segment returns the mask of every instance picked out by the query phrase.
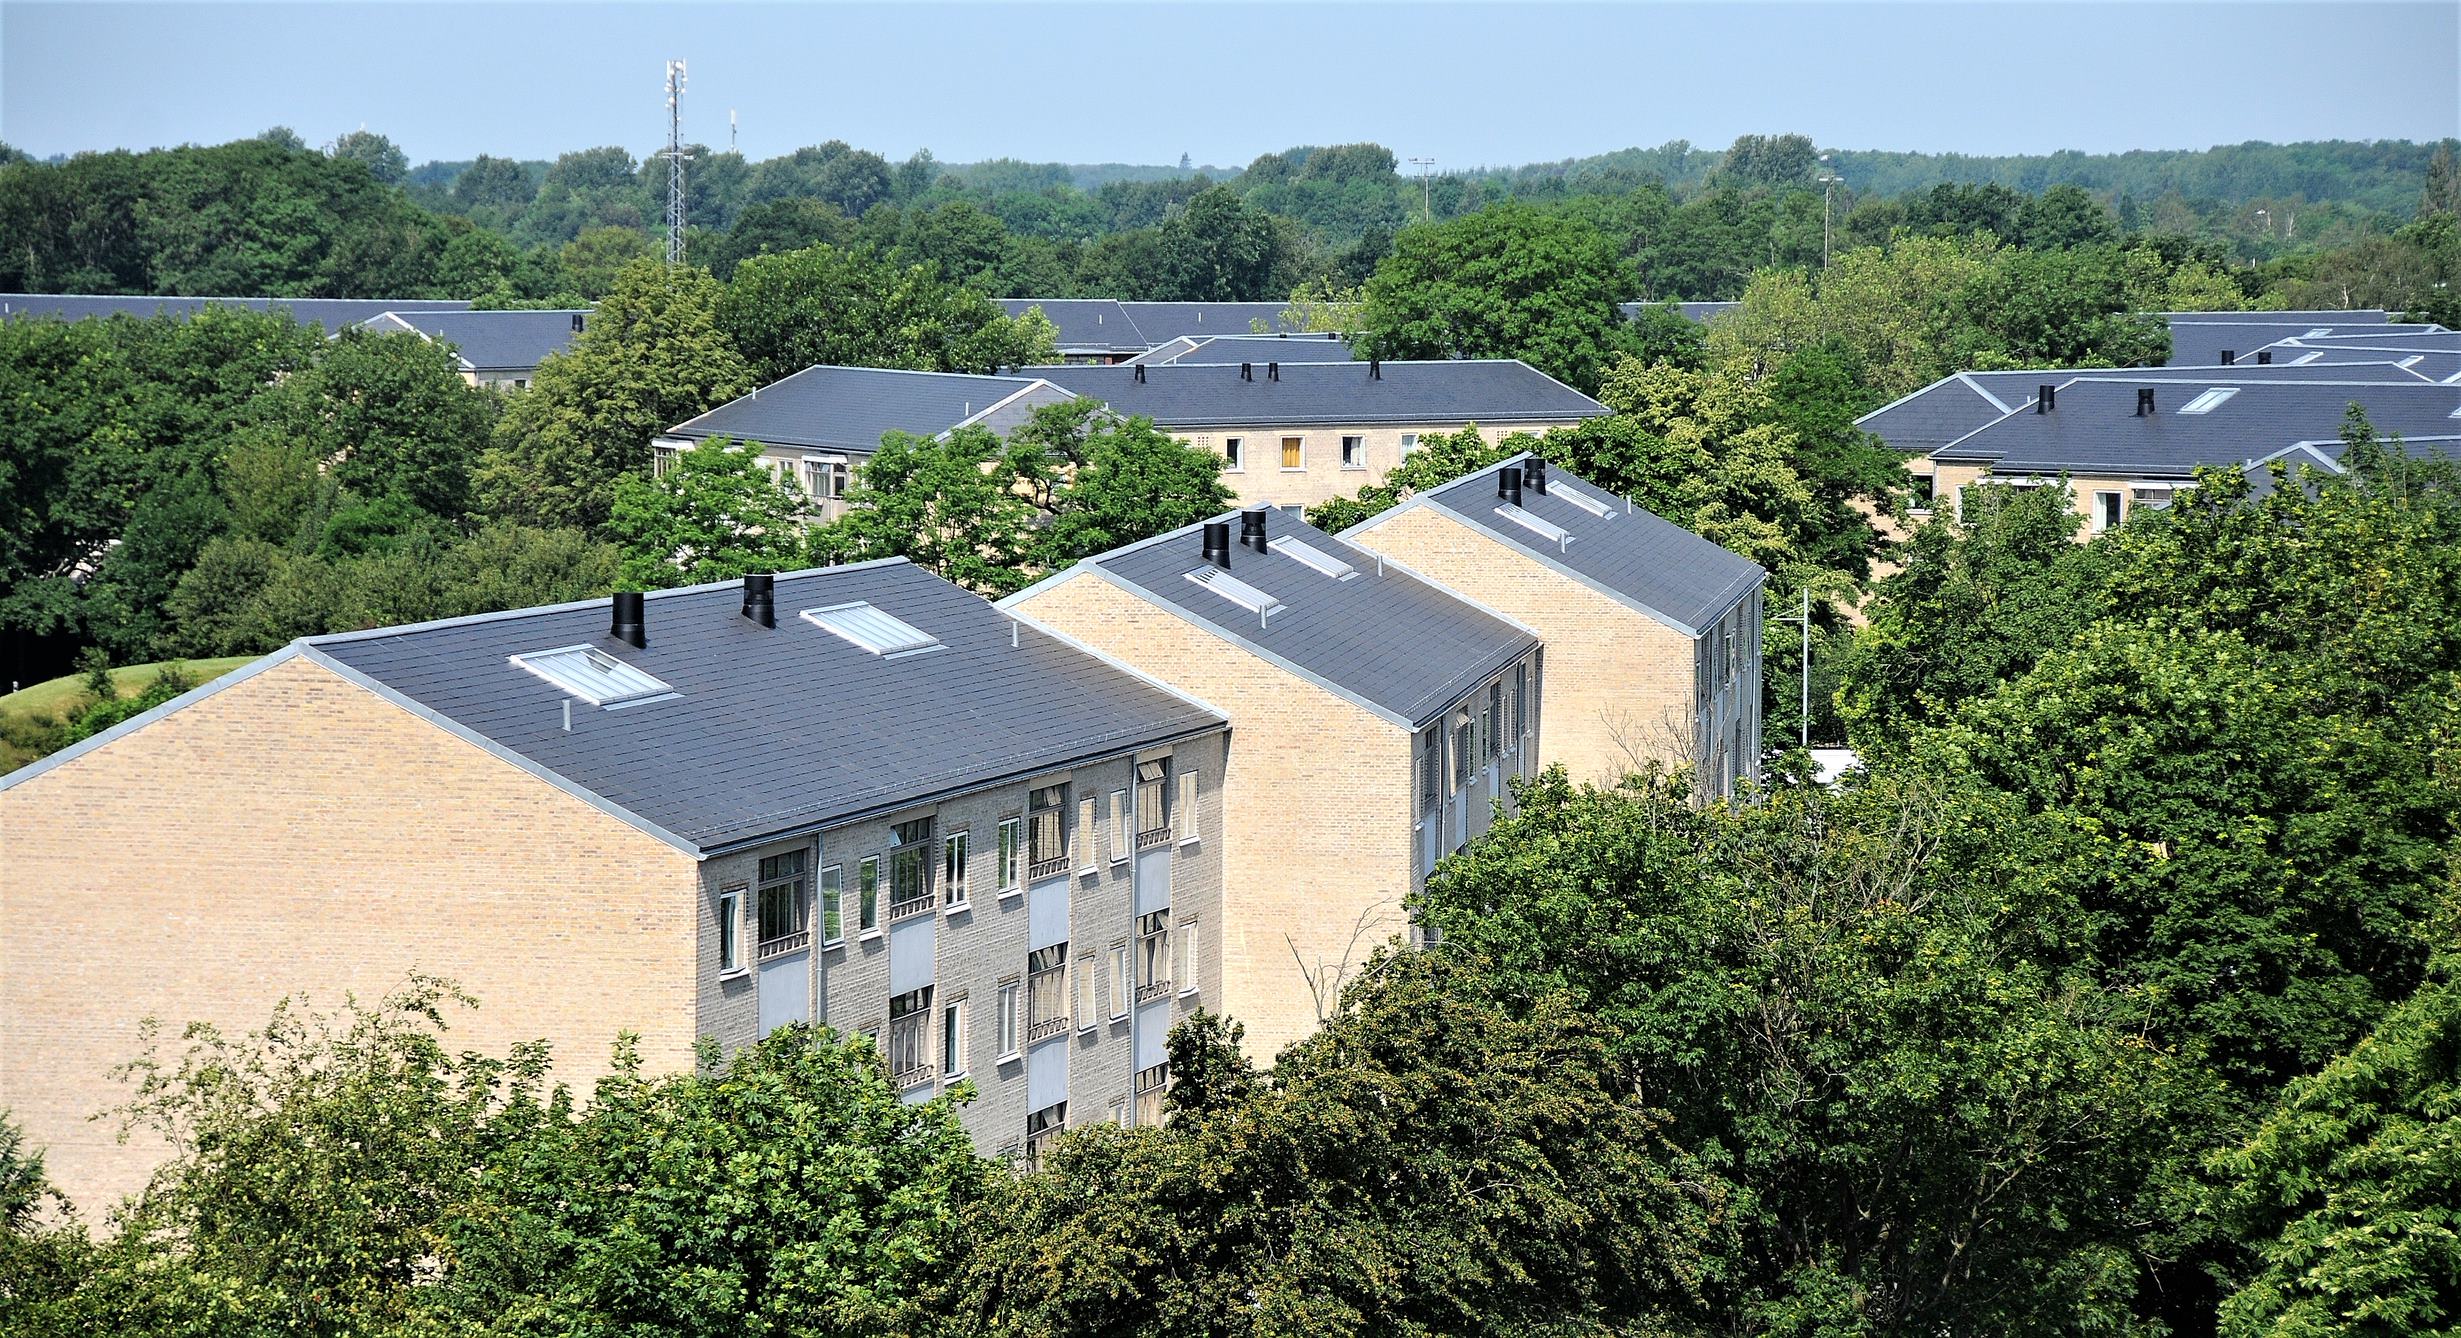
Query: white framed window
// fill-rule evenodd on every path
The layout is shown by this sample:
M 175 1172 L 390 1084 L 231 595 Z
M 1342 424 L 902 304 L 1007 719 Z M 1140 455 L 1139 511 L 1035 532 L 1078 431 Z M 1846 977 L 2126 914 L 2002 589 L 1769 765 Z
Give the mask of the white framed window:
M 1185 919 L 1178 923 L 1172 936 L 1173 978 L 1182 996 L 1193 995 L 1198 991 L 1200 966 L 1199 949 L 1201 938 L 1201 923 L 1194 919 Z
M 1063 1101 L 1029 1114 L 1026 1124 L 1025 1156 L 1028 1167 L 1037 1167 L 1047 1148 L 1066 1127 L 1067 1103 Z
M 1114 864 L 1124 862 L 1131 856 L 1127 825 L 1127 804 L 1129 792 L 1125 789 L 1116 789 L 1112 792 L 1107 836 L 1110 861 Z
M 1115 1125 L 1125 1125 L 1130 1102 L 1125 1098 L 1115 1096 L 1108 1105 L 1106 1115 L 1109 1122 Z
M 821 925 L 824 945 L 839 944 L 843 942 L 844 935 L 842 897 L 842 866 L 831 865 L 822 869 L 819 880 Z
M 900 1088 L 910 1088 L 931 1082 L 934 1076 L 929 1047 L 932 989 L 927 986 L 891 998 L 889 1006 L 887 1053 L 890 1070 Z
M 742 911 L 745 887 L 723 889 L 718 896 L 715 915 L 718 958 L 718 969 L 722 975 L 744 968 L 740 946 Z
M 893 922 L 936 905 L 932 876 L 935 852 L 928 849 L 934 838 L 935 818 L 925 817 L 892 825 L 893 842 L 890 853 L 888 918 Z
M 1112 946 L 1110 962 L 1110 1014 L 1114 1019 L 1126 1017 L 1131 1008 L 1133 960 L 1132 945 L 1124 940 Z
M 1197 841 L 1199 832 L 1197 800 L 1198 794 L 1198 774 L 1192 767 L 1178 772 L 1178 802 L 1172 813 L 1173 825 L 1182 843 Z
M 1916 514 L 1929 515 L 1935 506 L 1935 478 L 1931 473 L 1910 475 L 1909 509 Z
M 1303 438 L 1296 436 L 1286 436 L 1280 439 L 1280 468 L 1285 471 L 1299 471 L 1304 469 L 1304 449 Z
M 1139 1071 L 1134 1078 L 1136 1122 L 1139 1127 L 1158 1127 L 1165 1122 L 1166 1110 L 1164 1099 L 1169 1086 L 1168 1062 Z
M 968 831 L 960 831 L 947 835 L 944 839 L 943 877 L 944 899 L 949 909 L 954 910 L 968 904 L 970 881 L 968 875 Z
M 1095 1027 L 1101 1017 L 1099 986 L 1097 979 L 1094 958 L 1090 954 L 1079 956 L 1077 961 L 1074 1015 L 1079 1030 L 1089 1030 Z
M 1095 857 L 1097 812 L 1095 799 L 1089 796 L 1080 800 L 1078 811 L 1078 825 L 1085 838 L 1082 842 L 1081 857 L 1087 862 L 1080 868 L 1079 873 L 1094 873 L 1098 867 L 1093 861 Z
M 1171 992 L 1171 919 L 1169 910 L 1165 908 L 1139 917 L 1137 927 L 1138 1003 L 1166 996 Z
M 960 998 L 949 1002 L 943 1007 L 941 1040 L 941 1065 L 944 1076 L 952 1079 L 963 1075 L 968 1071 L 967 1054 L 966 999 Z
M 1021 984 L 1013 979 L 999 984 L 996 999 L 996 1042 L 1000 1056 L 1012 1058 L 1020 1053 L 1021 1034 L 1020 1021 Z
M 2097 533 L 2118 527 L 2121 523 L 2123 512 L 2123 493 L 2116 491 L 2097 491 L 2093 494 L 2092 517 L 2092 528 Z
M 1034 789 L 1030 795 L 1028 814 L 1028 877 L 1038 880 L 1065 873 L 1067 869 L 1067 836 L 1065 814 L 1067 803 L 1067 785 L 1062 783 Z
M 757 895 L 759 930 L 755 956 L 764 960 L 808 947 L 810 942 L 808 917 L 810 908 L 803 881 L 808 852 L 797 850 L 761 858 L 758 866 L 759 876 Z
M 1068 1027 L 1067 944 L 1062 943 L 1031 951 L 1028 961 L 1025 1032 L 1026 1043 L 1030 1045 L 1065 1031 Z
M 849 603 L 801 611 L 801 618 L 873 654 L 887 658 L 894 658 L 941 649 L 943 643 L 936 637 L 862 600 Z
M 1400 437 L 1400 455 L 1402 459 L 1406 460 L 1418 449 L 1420 437 L 1418 433 L 1402 433 Z
M 1343 435 L 1340 440 L 1341 468 L 1348 470 L 1362 470 L 1367 467 L 1365 441 L 1363 435 Z
M 811 500 L 838 500 L 845 498 L 850 482 L 850 467 L 848 461 L 840 457 L 804 457 L 804 488 Z
M 674 695 L 668 684 L 596 647 L 584 644 L 509 656 L 510 663 L 549 682 L 570 695 L 594 706 L 612 708 Z
M 859 930 L 866 935 L 876 934 L 879 930 L 880 857 L 870 855 L 859 862 L 857 884 Z
M 661 478 L 667 475 L 675 466 L 681 454 L 680 448 L 671 445 L 652 444 L 652 478 Z
M 1226 472 L 1244 472 L 1244 448 L 1243 438 L 1234 436 L 1224 438 L 1223 454 Z
M 1023 860 L 1023 818 L 1013 816 L 1000 820 L 997 831 L 997 891 L 1003 897 L 1021 891 L 1021 872 Z

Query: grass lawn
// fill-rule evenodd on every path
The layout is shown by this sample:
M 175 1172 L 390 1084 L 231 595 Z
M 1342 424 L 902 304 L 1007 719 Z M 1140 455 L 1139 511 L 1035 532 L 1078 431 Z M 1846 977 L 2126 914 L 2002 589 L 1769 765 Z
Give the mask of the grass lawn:
M 72 674 L 26 687 L 20 691 L 0 696 L 0 715 L 32 716 L 41 715 L 57 717 L 84 699 L 83 675 Z M 158 662 L 113 669 L 112 676 L 122 697 L 141 694 L 167 665 L 179 665 L 200 685 L 260 657 L 253 656 L 232 657 Z

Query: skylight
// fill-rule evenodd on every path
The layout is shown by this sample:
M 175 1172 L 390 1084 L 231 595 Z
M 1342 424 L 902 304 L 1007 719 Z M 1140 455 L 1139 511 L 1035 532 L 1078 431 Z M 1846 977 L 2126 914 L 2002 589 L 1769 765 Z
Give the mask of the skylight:
M 2238 393 L 2238 387 L 2216 387 L 2206 389 L 2176 411 L 2183 414 L 2206 414 L 2217 408 Z
M 572 696 L 596 707 L 611 708 L 675 694 L 666 683 L 592 645 L 575 645 L 555 649 L 512 655 L 509 662 L 546 680 Z
M 1287 607 L 1269 594 L 1228 574 L 1219 568 L 1208 566 L 1186 573 L 1187 579 L 1264 618 Z
M 937 638 L 865 602 L 857 602 L 802 611 L 801 617 L 873 654 L 891 658 L 938 649 L 944 644 Z
M 2291 365 L 2305 365 L 2318 361 L 2321 356 L 2321 352 L 2309 352 L 2298 358 L 2293 360 Z
M 1612 519 L 1616 513 L 1608 503 L 1558 482 L 1551 489 L 1549 495 L 1560 497 L 1574 506 L 1594 516 L 1604 519 Z
M 1507 503 L 1495 507 L 1495 514 L 1520 526 L 1561 547 L 1567 546 L 1573 537 L 1569 531 L 1526 510 L 1519 506 Z
M 1358 573 L 1353 566 L 1336 556 L 1302 540 L 1281 535 L 1270 540 L 1267 547 L 1283 554 L 1322 574 L 1337 580 L 1348 580 Z

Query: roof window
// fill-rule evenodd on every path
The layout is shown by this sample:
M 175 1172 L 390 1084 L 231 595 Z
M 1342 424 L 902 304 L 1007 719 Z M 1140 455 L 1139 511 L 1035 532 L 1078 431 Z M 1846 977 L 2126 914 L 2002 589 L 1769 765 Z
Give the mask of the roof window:
M 1494 513 L 1563 548 L 1569 545 L 1573 538 L 1569 531 L 1516 505 L 1507 503 L 1495 507 Z
M 872 654 L 892 658 L 921 653 L 942 648 L 943 643 L 937 638 L 881 610 L 868 602 L 856 602 L 801 611 L 803 618 Z
M 1287 607 L 1272 596 L 1254 586 L 1229 575 L 1220 568 L 1208 566 L 1186 573 L 1187 579 L 1263 618 Z
M 1357 575 L 1356 568 L 1338 557 L 1302 540 L 1287 536 L 1280 536 L 1268 541 L 1269 550 L 1279 552 L 1324 575 L 1337 580 L 1347 580 Z
M 666 683 L 594 646 L 576 645 L 509 656 L 511 664 L 548 681 L 575 698 L 600 708 L 613 708 L 677 695 Z
M 1591 496 L 1580 490 L 1566 486 L 1559 477 L 1550 494 L 1563 499 L 1572 505 L 1598 518 L 1611 519 L 1617 514 L 1609 503 Z
M 2184 414 L 2198 415 L 2210 413 L 2238 393 L 2238 387 L 2213 387 L 2203 391 L 2180 408 L 2177 412 Z

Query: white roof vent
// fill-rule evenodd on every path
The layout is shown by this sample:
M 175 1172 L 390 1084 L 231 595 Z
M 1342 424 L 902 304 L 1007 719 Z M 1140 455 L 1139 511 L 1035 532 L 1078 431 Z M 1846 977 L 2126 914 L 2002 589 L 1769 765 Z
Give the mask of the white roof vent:
M 1254 586 L 1231 576 L 1220 568 L 1207 566 L 1186 573 L 1186 579 L 1264 618 L 1275 612 L 1283 611 L 1286 606 L 1272 596 Z
M 1567 486 L 1559 477 L 1548 495 L 1561 498 L 1576 507 L 1598 518 L 1611 519 L 1617 514 L 1609 503 L 1591 496 L 1580 490 Z
M 2238 387 L 2215 387 L 2206 389 L 2176 411 L 2181 414 L 2199 415 L 2211 412 L 2240 392 Z
M 594 706 L 610 709 L 678 695 L 666 683 L 594 646 L 583 644 L 509 656 L 510 663 L 551 683 L 568 694 Z
M 872 654 L 892 658 L 921 653 L 942 648 L 943 644 L 939 639 L 863 601 L 801 611 L 803 618 Z
M 1347 580 L 1357 575 L 1356 569 L 1350 564 L 1338 557 L 1301 540 L 1286 535 L 1270 539 L 1268 546 L 1270 550 L 1281 553 L 1322 574 L 1337 580 Z
M 1569 531 L 1526 510 L 1519 506 L 1507 503 L 1494 508 L 1495 514 L 1522 527 L 1556 545 L 1561 549 L 1567 547 L 1574 537 Z

